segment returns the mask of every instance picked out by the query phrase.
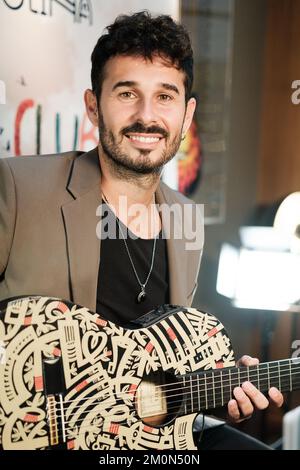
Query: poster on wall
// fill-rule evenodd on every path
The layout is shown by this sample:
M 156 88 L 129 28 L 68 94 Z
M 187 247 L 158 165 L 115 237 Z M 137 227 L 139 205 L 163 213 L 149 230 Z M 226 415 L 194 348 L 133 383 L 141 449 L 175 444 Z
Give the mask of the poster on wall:
M 190 33 L 194 50 L 194 71 L 195 75 L 194 86 L 197 102 L 195 119 L 198 129 L 197 134 L 201 150 L 198 154 L 198 160 L 191 158 L 185 161 L 189 172 L 185 172 L 185 181 L 189 183 L 190 190 L 188 194 L 197 202 L 205 203 L 205 224 L 217 224 L 224 223 L 226 215 L 226 201 L 228 145 L 229 133 L 229 115 L 231 96 L 231 84 L 234 5 L 233 0 L 182 0 L 180 15 L 182 23 L 186 26 Z
M 107 26 L 119 15 L 147 9 L 154 13 L 170 14 L 173 18 L 178 19 L 179 11 L 179 0 L 126 0 L 112 0 L 108 2 L 100 0 L 0 0 L 0 157 L 27 155 L 49 154 L 72 150 L 89 150 L 96 146 L 98 141 L 98 131 L 90 123 L 84 110 L 83 94 L 85 89 L 90 87 L 91 53 L 99 37 Z

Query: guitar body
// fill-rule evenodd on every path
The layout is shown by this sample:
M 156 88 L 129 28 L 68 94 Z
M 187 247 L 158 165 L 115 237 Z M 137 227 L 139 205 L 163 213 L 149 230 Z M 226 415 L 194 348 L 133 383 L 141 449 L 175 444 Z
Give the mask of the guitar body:
M 186 405 L 185 395 L 194 392 L 185 388 L 185 377 L 196 371 L 234 366 L 234 357 L 230 342 L 222 324 L 212 315 L 190 308 L 164 306 L 142 317 L 127 328 L 120 327 L 83 307 L 51 298 L 34 296 L 10 300 L 0 306 L 0 446 L 4 449 L 52 449 L 59 448 L 92 450 L 151 449 L 165 450 L 178 449 L 195 449 L 193 437 L 193 424 L 198 412 L 193 412 L 193 407 Z

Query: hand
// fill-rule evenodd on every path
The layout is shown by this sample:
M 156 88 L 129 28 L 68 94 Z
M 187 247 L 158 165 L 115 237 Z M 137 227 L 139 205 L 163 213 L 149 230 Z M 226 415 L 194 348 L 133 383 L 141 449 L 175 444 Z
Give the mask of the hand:
M 234 399 L 231 399 L 228 403 L 228 410 L 229 420 L 234 423 L 238 423 L 251 417 L 255 409 L 262 410 L 269 406 L 269 400 L 250 382 L 246 381 L 239 387 L 235 387 L 233 391 Z M 268 392 L 270 401 L 278 407 L 282 406 L 284 399 L 282 393 L 277 388 L 273 387 Z M 247 366 L 258 365 L 259 359 L 244 355 L 237 363 L 237 366 Z

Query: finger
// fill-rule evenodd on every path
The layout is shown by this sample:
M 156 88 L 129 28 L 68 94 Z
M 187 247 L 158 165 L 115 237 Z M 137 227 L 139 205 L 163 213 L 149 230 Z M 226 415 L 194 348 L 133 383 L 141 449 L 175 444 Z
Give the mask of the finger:
M 277 407 L 281 407 L 283 405 L 284 399 L 283 395 L 282 394 L 277 388 L 273 387 L 271 387 L 268 393 L 271 400 Z
M 247 395 L 251 401 L 252 403 L 257 409 L 262 410 L 268 407 L 269 403 L 268 399 L 250 382 L 247 381 L 242 384 L 242 389 Z
M 249 398 L 240 386 L 233 389 L 233 394 L 237 402 L 241 414 L 243 418 L 247 418 L 251 416 L 253 414 L 254 408 Z
M 248 355 L 244 355 L 238 362 L 238 365 L 249 366 L 251 366 L 259 364 L 259 360 L 258 358 L 254 358 Z
M 240 412 L 236 400 L 232 399 L 228 402 L 228 414 L 230 418 L 233 422 L 238 422 L 240 419 Z

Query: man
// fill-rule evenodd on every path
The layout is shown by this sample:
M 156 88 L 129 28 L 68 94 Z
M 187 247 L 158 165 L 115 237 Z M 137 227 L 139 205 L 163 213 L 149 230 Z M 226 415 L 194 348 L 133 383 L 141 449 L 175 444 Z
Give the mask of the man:
M 0 298 L 29 294 L 41 294 L 68 299 L 102 313 L 106 318 L 118 323 L 125 323 L 141 315 L 157 305 L 169 302 L 190 306 L 195 292 L 203 241 L 202 226 L 198 231 L 202 239 L 194 251 L 186 249 L 186 235 L 179 239 L 163 236 L 171 227 L 166 226 L 163 215 L 155 203 L 182 206 L 192 203 L 160 182 L 160 175 L 164 165 L 173 158 L 192 121 L 196 103 L 191 94 L 193 75 L 193 56 L 188 33 L 168 16 L 151 17 L 146 11 L 129 16 L 119 17 L 100 38 L 92 54 L 92 89 L 85 92 L 86 109 L 91 122 L 98 127 L 100 140 L 98 148 L 85 154 L 72 152 L 61 155 L 0 160 Z M 235 423 L 252 416 L 254 408 L 262 409 L 268 406 L 268 400 L 249 381 L 234 389 L 234 397 L 228 404 L 229 417 Z M 200 448 L 264 448 L 261 444 L 224 425 L 203 432 Z M 112 240 L 105 231 L 102 212 L 102 224 L 98 227 L 100 213 L 96 209 L 103 200 L 106 204 L 107 220 L 116 221 L 118 237 Z M 270 399 L 280 406 L 283 400 L 281 393 L 274 388 L 269 391 Z M 240 363 L 244 365 L 256 364 L 257 360 L 244 355 Z M 183 220 L 184 228 L 193 222 L 186 216 Z M 140 211 L 132 210 L 137 203 Z

